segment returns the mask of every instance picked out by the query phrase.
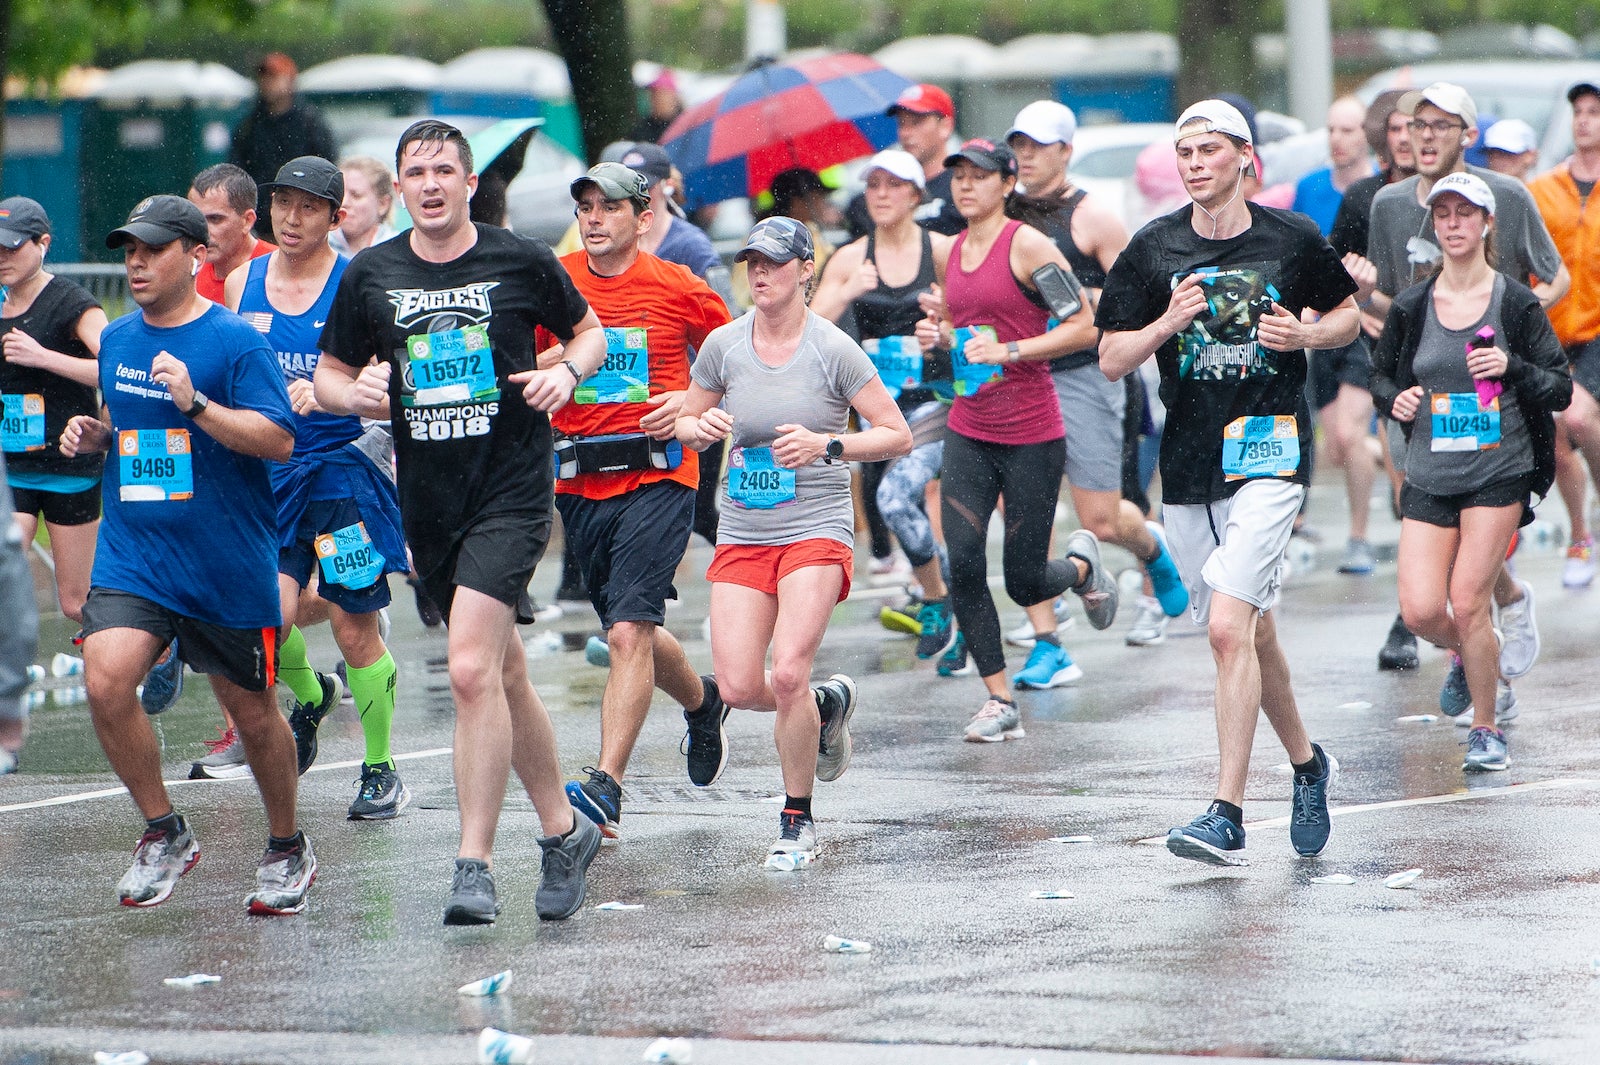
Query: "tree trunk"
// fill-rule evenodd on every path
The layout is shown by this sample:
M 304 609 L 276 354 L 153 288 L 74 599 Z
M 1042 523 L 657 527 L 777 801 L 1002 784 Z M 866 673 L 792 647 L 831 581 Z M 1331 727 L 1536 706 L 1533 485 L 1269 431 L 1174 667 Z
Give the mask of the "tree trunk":
M 632 78 L 633 55 L 628 23 L 626 0 L 542 0 L 557 45 L 567 64 L 587 155 L 591 163 L 606 144 L 626 137 L 637 119 L 637 99 Z
M 1256 73 L 1252 38 L 1256 32 L 1279 27 L 1260 23 L 1260 5 L 1249 0 L 1179 0 L 1178 39 L 1180 51 L 1177 104 L 1180 111 L 1195 101 L 1212 97 L 1221 92 L 1236 92 L 1254 100 L 1257 94 Z
M 0 0 L 0 181 L 3 181 L 5 133 L 4 110 L 5 95 L 3 88 L 9 67 L 10 38 L 12 15 L 12 0 Z

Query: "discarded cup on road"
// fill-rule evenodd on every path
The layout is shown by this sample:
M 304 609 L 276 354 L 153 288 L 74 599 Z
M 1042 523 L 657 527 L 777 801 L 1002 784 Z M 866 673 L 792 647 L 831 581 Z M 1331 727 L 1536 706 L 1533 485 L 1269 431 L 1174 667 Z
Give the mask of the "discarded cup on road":
M 1364 710 L 1372 708 L 1373 704 L 1369 701 L 1363 700 L 1357 700 L 1337 705 L 1336 709 L 1343 710 Z
M 1064 900 L 1076 898 L 1074 894 L 1070 892 L 1058 890 L 1036 890 L 1029 893 L 1030 899 L 1039 900 Z
M 53 692 L 54 703 L 58 706 L 68 706 L 80 704 L 87 701 L 87 689 L 83 686 L 69 688 L 57 689 Z
M 113 1052 L 103 1051 L 95 1051 L 94 1056 L 95 1065 L 148 1065 L 150 1059 L 148 1055 L 140 1051 Z
M 691 1044 L 687 1039 L 662 1037 L 651 1043 L 644 1053 L 642 1061 L 656 1065 L 691 1065 L 692 1055 Z
M 1072 836 L 1066 836 L 1048 837 L 1047 842 L 1062 844 L 1083 844 L 1092 843 L 1095 838 L 1091 835 L 1074 835 Z
M 222 980 L 222 976 L 200 973 L 196 973 L 188 976 L 167 978 L 163 980 L 164 985 L 171 987 L 184 988 L 188 989 L 206 985 L 219 984 Z
M 29 683 L 34 685 L 44 680 L 47 675 L 47 671 L 42 665 L 36 664 L 28 664 L 26 671 Z
M 1429 713 L 1406 715 L 1397 718 L 1396 722 L 1418 722 L 1431 723 L 1437 721 L 1437 715 Z
M 51 674 L 55 677 L 82 675 L 84 671 L 84 664 L 81 658 L 69 655 L 63 652 L 57 652 L 51 661 Z
M 1347 886 L 1354 885 L 1357 881 L 1352 877 L 1343 873 L 1309 878 L 1309 882 L 1313 884 L 1340 886 Z
M 596 910 L 607 911 L 627 911 L 636 910 L 644 908 L 643 904 L 631 904 L 620 901 L 612 901 L 597 905 Z
M 1383 881 L 1383 886 L 1392 889 L 1403 889 L 1408 888 L 1422 875 L 1422 871 L 1419 867 L 1392 874 Z
M 484 997 L 496 995 L 508 989 L 512 982 L 513 973 L 510 969 L 464 985 L 457 989 L 459 995 L 474 997 Z
M 823 944 L 824 950 L 831 953 L 848 954 L 866 954 L 872 951 L 872 944 L 864 941 L 855 941 L 836 936 L 829 935 L 825 937 Z
M 525 650 L 528 655 L 541 655 L 559 652 L 563 649 L 564 645 L 560 634 L 552 630 L 545 631 L 527 639 L 525 643 Z
M 781 852 L 768 855 L 764 866 L 768 871 L 792 872 L 805 867 L 813 860 L 814 855 L 806 852 Z
M 501 1031 L 492 1027 L 481 1030 L 478 1042 L 478 1062 L 482 1065 L 529 1065 L 533 1060 L 533 1042 L 529 1038 Z

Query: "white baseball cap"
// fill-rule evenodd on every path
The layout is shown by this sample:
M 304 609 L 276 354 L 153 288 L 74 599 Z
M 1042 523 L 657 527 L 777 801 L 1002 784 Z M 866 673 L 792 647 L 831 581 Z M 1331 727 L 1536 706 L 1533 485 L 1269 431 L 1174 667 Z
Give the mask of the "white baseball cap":
M 1477 108 L 1470 94 L 1461 86 L 1447 82 L 1435 82 L 1422 89 L 1410 91 L 1401 96 L 1397 102 L 1397 110 L 1408 116 L 1414 115 L 1418 107 L 1424 102 L 1430 103 L 1449 114 L 1459 117 L 1468 130 L 1475 130 L 1477 126 Z
M 1071 108 L 1057 101 L 1039 100 L 1026 105 L 1017 115 L 1011 128 L 1006 135 L 1006 140 L 1019 133 L 1039 143 L 1046 145 L 1056 143 L 1071 144 L 1077 127 L 1076 117 Z
M 1503 119 L 1492 124 L 1485 133 L 1483 143 L 1485 148 L 1518 155 L 1538 149 L 1538 138 L 1534 129 L 1525 121 L 1518 119 Z
M 914 184 L 919 189 L 925 189 L 925 175 L 923 167 L 910 153 L 900 149 L 891 148 L 880 151 L 870 159 L 862 174 L 863 180 L 873 170 L 882 170 L 894 177 Z
M 1247 143 L 1253 143 L 1253 137 L 1248 123 L 1240 111 L 1232 105 L 1222 100 L 1208 99 L 1193 104 L 1181 114 L 1174 128 L 1174 139 L 1175 143 L 1192 136 L 1214 132 L 1225 134 Z M 1203 124 L 1195 120 L 1203 120 Z
M 1490 216 L 1495 215 L 1496 201 L 1493 191 L 1483 179 L 1469 172 L 1456 172 L 1437 180 L 1425 198 L 1425 203 L 1430 206 L 1441 196 L 1450 193 L 1458 195 L 1469 202 L 1487 211 Z

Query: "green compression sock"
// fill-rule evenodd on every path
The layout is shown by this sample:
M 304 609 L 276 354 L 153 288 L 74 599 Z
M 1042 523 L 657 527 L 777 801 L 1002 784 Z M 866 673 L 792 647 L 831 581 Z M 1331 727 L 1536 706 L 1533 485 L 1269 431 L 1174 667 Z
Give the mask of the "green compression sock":
M 322 698 L 322 688 L 315 672 L 308 662 L 304 637 L 297 626 L 291 628 L 279 648 L 278 675 L 280 682 L 288 686 L 296 702 L 317 704 Z
M 366 755 L 364 760 L 367 765 L 384 765 L 391 761 L 390 739 L 395 706 L 395 692 L 397 669 L 391 654 L 386 650 L 383 656 L 372 665 L 359 669 L 347 667 L 348 682 L 359 714 L 366 744 Z

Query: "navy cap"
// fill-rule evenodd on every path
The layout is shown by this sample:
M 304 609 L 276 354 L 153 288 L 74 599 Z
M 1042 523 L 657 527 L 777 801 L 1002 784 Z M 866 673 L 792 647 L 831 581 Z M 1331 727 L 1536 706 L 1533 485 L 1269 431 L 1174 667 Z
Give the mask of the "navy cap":
M 786 216 L 773 216 L 759 222 L 751 231 L 745 245 L 735 256 L 735 261 L 743 262 L 753 253 L 757 253 L 776 263 L 786 263 L 794 259 L 813 260 L 815 256 L 811 235 L 803 223 Z
M 198 207 L 184 197 L 164 194 L 146 198 L 136 205 L 124 226 L 112 231 L 105 239 L 106 247 L 115 249 L 137 240 L 155 247 L 163 246 L 183 237 L 202 245 L 207 243 L 209 236 L 204 216 Z
M 636 142 L 622 154 L 619 161 L 624 165 L 644 176 L 652 188 L 656 183 L 669 179 L 672 167 L 671 158 L 663 148 L 653 142 Z
M 264 189 L 284 188 L 300 190 L 329 201 L 337 208 L 342 206 L 345 195 L 345 184 L 342 172 L 333 162 L 316 156 L 303 156 L 291 160 L 280 167 L 274 181 L 262 184 Z

